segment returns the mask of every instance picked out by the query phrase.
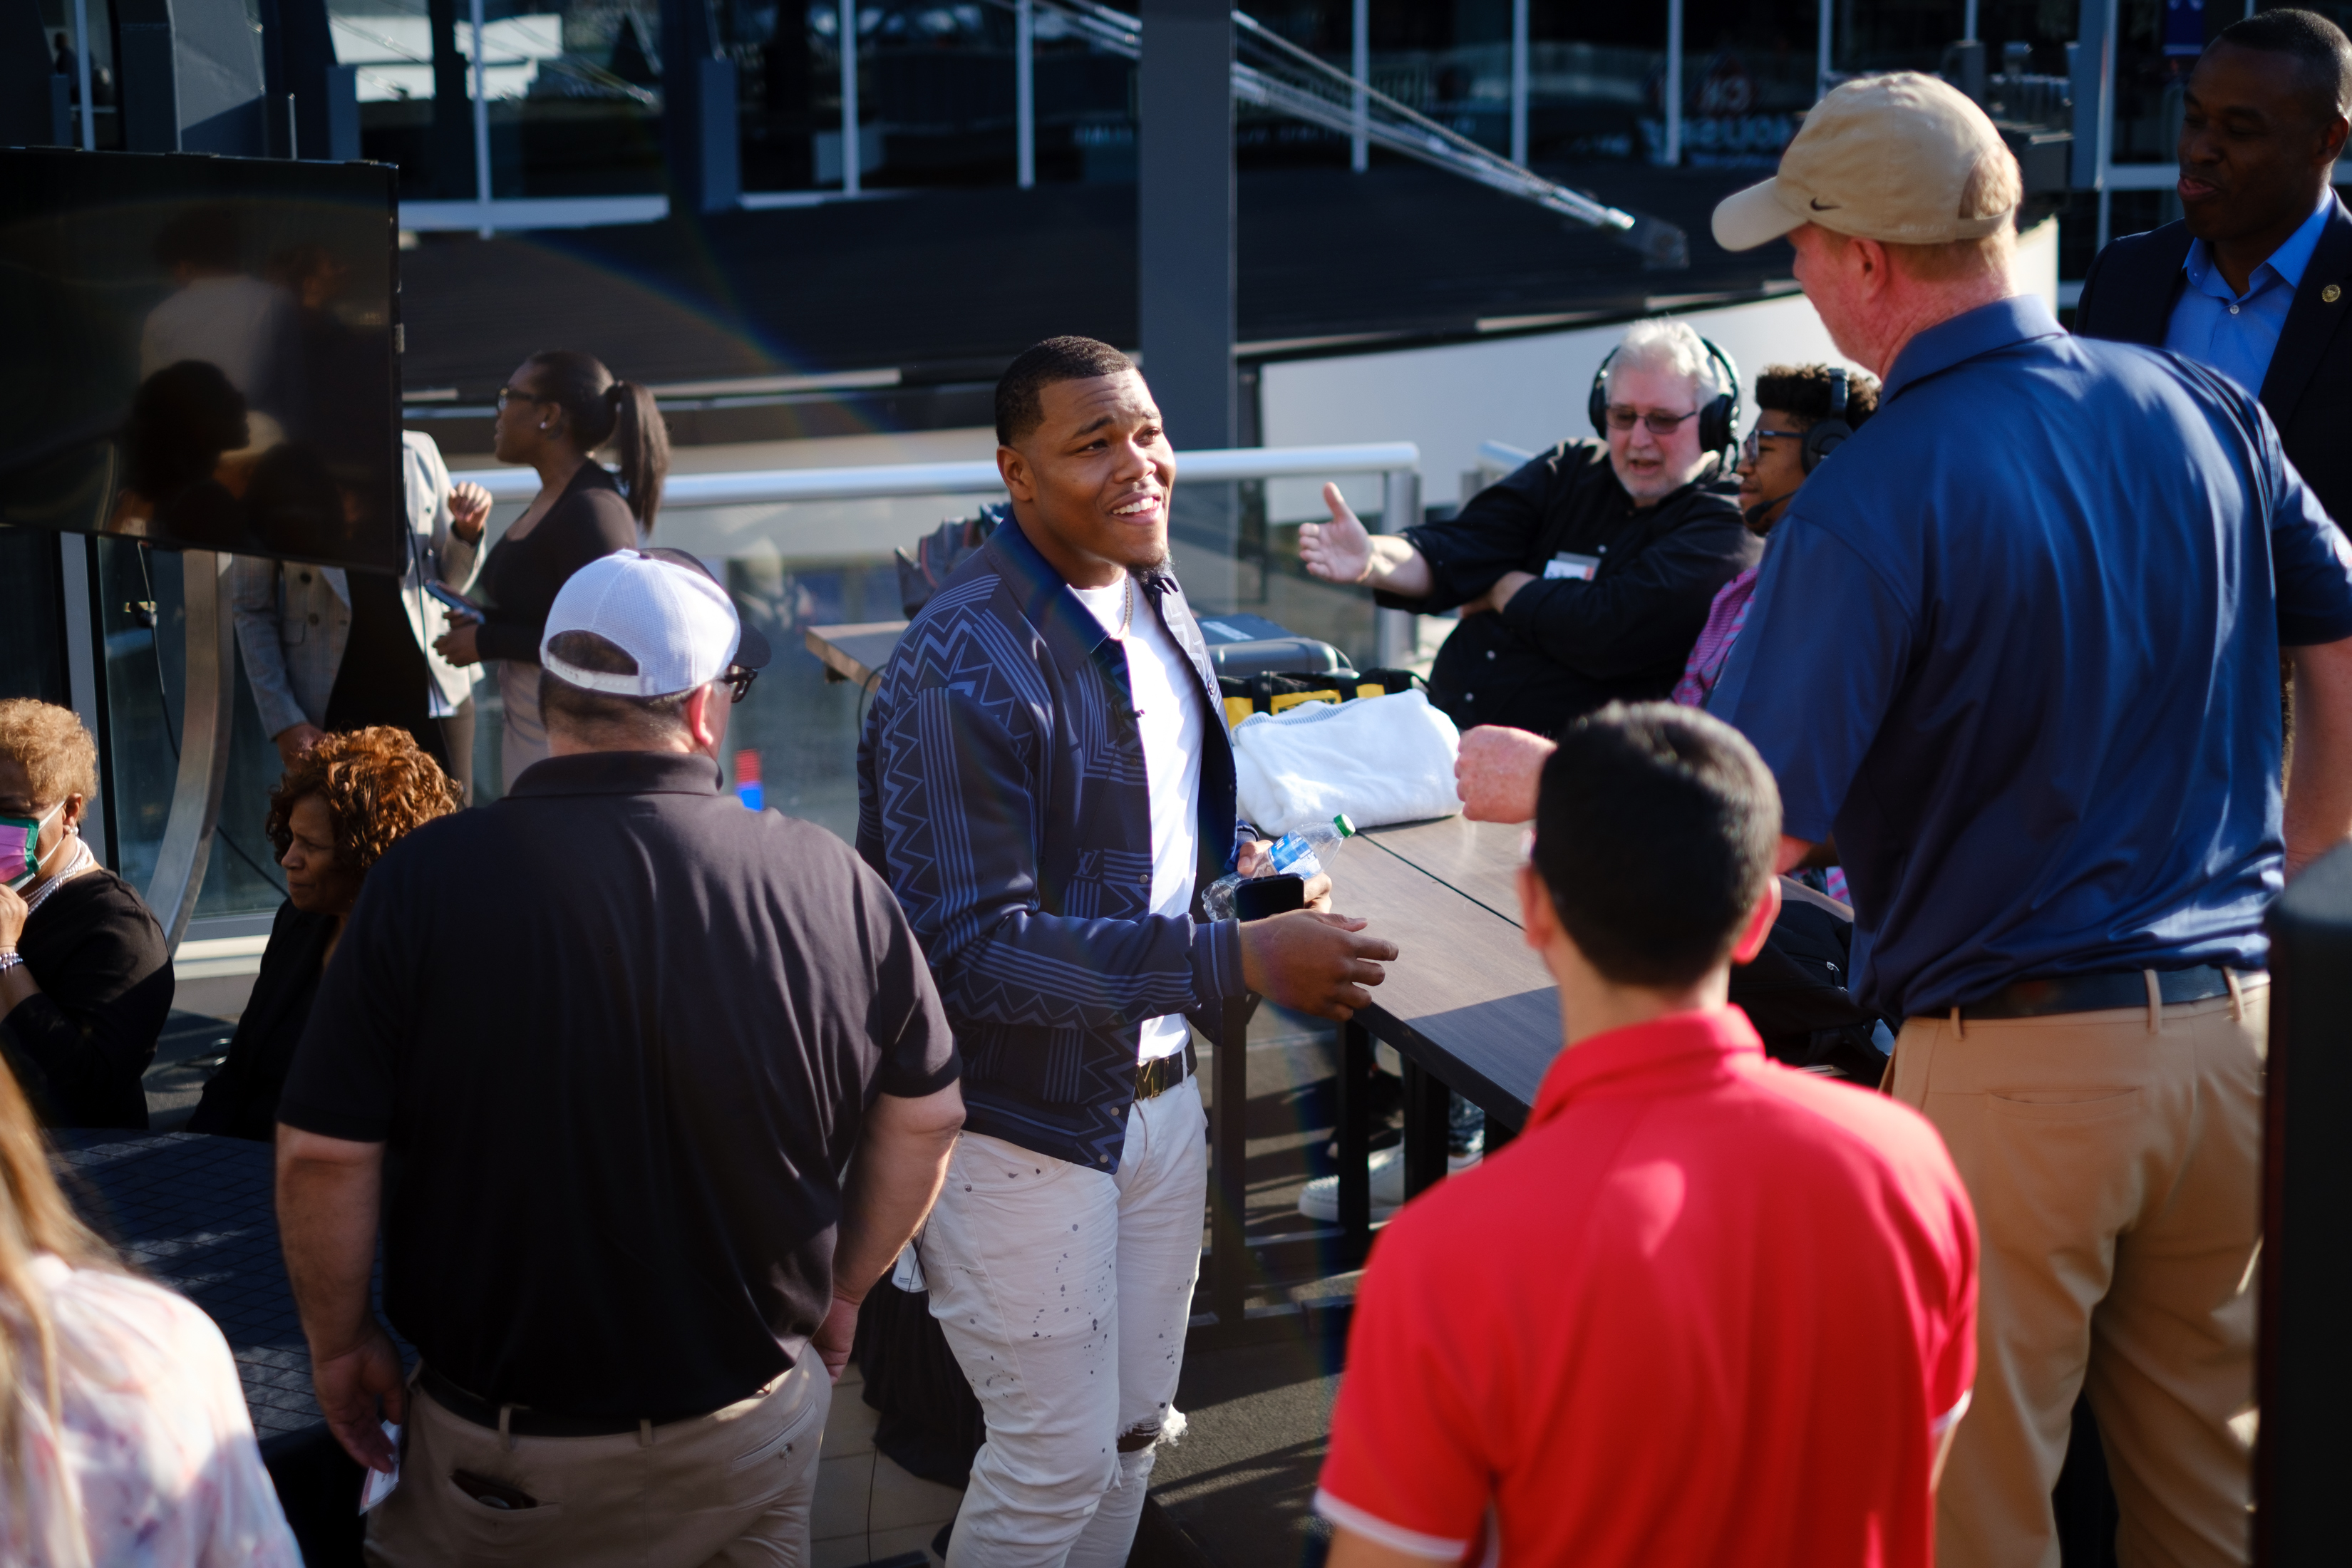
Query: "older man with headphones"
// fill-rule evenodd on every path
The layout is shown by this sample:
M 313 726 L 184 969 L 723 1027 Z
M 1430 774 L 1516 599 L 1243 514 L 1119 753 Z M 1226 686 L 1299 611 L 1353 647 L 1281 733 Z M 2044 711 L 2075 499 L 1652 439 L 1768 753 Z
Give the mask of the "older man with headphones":
M 1370 535 L 1332 485 L 1324 489 L 1332 521 L 1301 528 L 1301 560 L 1321 580 L 1371 586 L 1382 606 L 1431 613 L 1459 607 L 1464 617 L 1439 654 L 1432 672 L 1432 699 L 1462 727 L 1497 723 L 1548 735 L 1606 702 L 1664 698 L 1674 688 L 1718 589 L 1758 560 L 1762 542 L 1744 526 L 1727 459 L 1738 425 L 1738 374 L 1728 356 L 1679 321 L 1637 321 L 1596 375 L 1589 405 L 1597 440 L 1566 440 L 1471 500 L 1452 521 L 1410 525 L 1396 534 Z

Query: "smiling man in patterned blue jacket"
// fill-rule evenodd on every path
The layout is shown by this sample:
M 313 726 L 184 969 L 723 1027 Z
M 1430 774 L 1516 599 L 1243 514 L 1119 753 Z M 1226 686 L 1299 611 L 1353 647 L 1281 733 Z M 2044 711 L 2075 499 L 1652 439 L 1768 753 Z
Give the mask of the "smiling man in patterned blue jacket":
M 965 1061 L 966 1130 L 920 1246 L 933 1310 L 983 1407 L 988 1428 L 948 1552 L 953 1568 L 1126 1563 L 1159 1439 L 1169 1427 L 1200 1250 L 1208 1157 L 1187 1015 L 1213 1030 L 1222 1001 L 1251 993 L 1337 1019 L 1365 1005 L 1395 950 L 1343 917 L 1313 908 L 1243 925 L 1202 919 L 1197 894 L 1229 866 L 1265 853 L 1236 818 L 1234 765 L 1205 646 L 1168 563 L 1167 514 L 1175 461 L 1144 379 L 1122 353 L 1093 340 L 1059 337 L 1017 358 L 996 389 L 998 458 L 1015 516 L 925 606 L 901 640 L 877 693 L 860 749 L 860 851 L 894 888 L 923 946 Z

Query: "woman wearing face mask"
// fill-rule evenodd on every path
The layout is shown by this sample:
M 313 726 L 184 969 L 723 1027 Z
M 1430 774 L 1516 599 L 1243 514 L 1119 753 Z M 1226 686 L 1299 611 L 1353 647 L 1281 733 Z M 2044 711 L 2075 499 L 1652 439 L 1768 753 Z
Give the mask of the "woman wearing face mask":
M 69 710 L 26 698 L 0 700 L 0 1044 L 30 1100 L 53 1126 L 144 1129 L 149 1125 L 142 1080 L 173 1004 L 173 974 L 163 931 L 134 889 L 95 860 L 79 829 L 98 786 L 94 740 Z
M 278 1098 L 327 963 L 334 952 L 368 870 L 395 841 L 429 820 L 459 809 L 461 803 L 452 781 L 404 728 L 380 726 L 329 735 L 297 758 L 273 790 L 265 828 L 287 875 L 288 900 L 279 910 L 253 989 L 223 1065 L 208 1084 L 187 1130 L 268 1142 L 274 1138 Z
M 550 754 L 538 705 L 540 643 L 555 595 L 579 568 L 618 549 L 635 547 L 653 527 L 668 465 L 667 433 L 649 390 L 616 378 L 593 356 L 572 351 L 542 351 L 522 363 L 499 395 L 494 452 L 502 463 L 535 468 L 542 480 L 541 489 L 487 556 L 478 583 L 488 607 L 480 621 L 455 623 L 434 645 L 446 661 L 458 667 L 495 658 L 503 713 L 501 771 L 508 789 L 525 768 Z M 593 458 L 609 445 L 619 458 L 617 477 Z

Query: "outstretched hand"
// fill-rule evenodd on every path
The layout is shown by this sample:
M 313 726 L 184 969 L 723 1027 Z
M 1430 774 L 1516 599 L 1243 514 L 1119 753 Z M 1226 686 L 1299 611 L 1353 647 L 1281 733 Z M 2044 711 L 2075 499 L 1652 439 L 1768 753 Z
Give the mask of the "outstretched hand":
M 341 1354 L 313 1361 L 314 1386 L 321 1414 L 340 1444 L 353 1458 L 368 1468 L 389 1474 L 396 1468 L 396 1456 L 381 1426 L 385 1420 L 399 1425 L 404 1418 L 404 1388 L 398 1350 L 380 1324 L 371 1321 L 358 1345 Z
M 1304 523 L 1300 529 L 1299 545 L 1301 560 L 1310 574 L 1321 580 L 1347 584 L 1361 584 L 1369 574 L 1373 562 L 1370 532 L 1349 507 L 1337 485 L 1327 482 L 1321 493 L 1332 517 L 1328 523 Z

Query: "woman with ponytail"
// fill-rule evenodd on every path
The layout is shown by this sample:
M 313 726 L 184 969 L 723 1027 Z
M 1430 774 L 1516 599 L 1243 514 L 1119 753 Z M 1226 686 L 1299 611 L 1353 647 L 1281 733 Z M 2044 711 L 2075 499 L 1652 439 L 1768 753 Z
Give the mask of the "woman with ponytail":
M 637 545 L 652 530 L 668 466 L 667 433 L 650 391 L 617 378 L 593 355 L 552 349 L 525 360 L 498 395 L 495 453 L 500 462 L 536 468 L 543 481 L 538 495 L 489 552 L 478 583 L 488 605 L 481 621 L 456 624 L 435 646 L 454 665 L 497 659 L 504 718 L 501 773 L 509 790 L 524 769 L 549 755 L 538 704 L 540 642 L 557 592 L 582 566 L 612 552 Z M 617 458 L 617 475 L 593 458 L 609 447 Z
M 58 1188 L 26 1100 L 5 1066 L 0 1066 L 0 1562 L 51 1568 L 211 1568 L 215 1563 L 299 1568 L 300 1557 L 259 1454 L 235 1362 L 213 1321 L 181 1296 L 127 1273 L 110 1249 L 78 1219 Z

